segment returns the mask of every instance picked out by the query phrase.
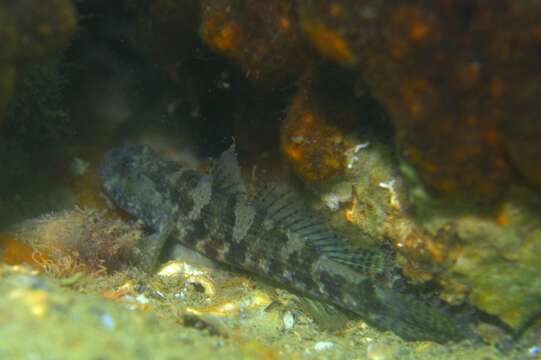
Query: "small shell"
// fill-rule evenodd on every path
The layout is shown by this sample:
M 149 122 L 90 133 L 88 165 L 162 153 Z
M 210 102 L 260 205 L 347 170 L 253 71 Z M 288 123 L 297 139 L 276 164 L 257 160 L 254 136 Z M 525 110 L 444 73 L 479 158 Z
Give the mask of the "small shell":
M 206 269 L 198 269 L 191 265 L 185 262 L 181 261 L 169 261 L 163 265 L 160 269 L 156 275 L 165 277 L 176 276 L 192 276 L 207 275 L 211 272 Z
M 318 341 L 314 346 L 314 350 L 318 352 L 326 350 L 331 348 L 335 346 L 335 343 L 328 341 Z
M 186 309 L 188 313 L 196 315 L 208 314 L 216 316 L 227 317 L 235 316 L 245 311 L 253 311 L 259 309 L 264 310 L 272 301 L 271 297 L 264 292 L 256 290 L 247 295 L 231 298 L 209 306 L 204 307 L 192 308 L 190 307 Z
M 283 315 L 282 319 L 283 323 L 283 329 L 286 331 L 288 331 L 292 329 L 295 324 L 295 319 L 293 315 L 290 311 L 286 311 Z
M 199 284 L 203 288 L 206 295 L 210 298 L 214 297 L 216 294 L 216 288 L 213 281 L 210 276 L 210 270 L 203 268 L 197 268 L 183 261 L 169 261 L 161 267 L 157 274 L 159 276 L 167 278 L 173 278 L 175 277 L 184 278 L 187 283 Z

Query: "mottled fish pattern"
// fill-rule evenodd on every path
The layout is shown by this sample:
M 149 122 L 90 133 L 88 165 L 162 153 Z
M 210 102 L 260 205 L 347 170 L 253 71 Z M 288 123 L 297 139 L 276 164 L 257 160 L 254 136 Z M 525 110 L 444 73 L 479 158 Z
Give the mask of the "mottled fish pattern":
M 431 340 L 441 342 L 461 339 L 469 335 L 468 318 L 428 301 L 423 301 L 412 293 L 394 285 L 399 274 L 390 253 L 379 249 L 355 249 L 338 235 L 302 202 L 300 197 L 283 185 L 270 186 L 257 197 L 249 197 L 243 184 L 234 149 L 228 150 L 216 161 L 210 174 L 184 168 L 162 157 L 150 147 L 143 145 L 132 145 L 110 151 L 101 165 L 101 174 L 104 191 L 116 205 L 142 221 L 155 233 L 146 241 L 147 267 L 154 265 L 166 239 L 173 238 L 211 258 L 278 282 L 301 293 L 338 306 L 357 314 L 374 326 L 391 330 L 407 340 Z

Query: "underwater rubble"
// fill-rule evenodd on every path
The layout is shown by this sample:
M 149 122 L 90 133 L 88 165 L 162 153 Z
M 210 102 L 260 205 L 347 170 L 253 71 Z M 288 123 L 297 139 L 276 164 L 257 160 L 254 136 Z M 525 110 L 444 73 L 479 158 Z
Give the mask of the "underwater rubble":
M 372 359 L 426 359 L 435 357 L 454 359 L 489 357 L 495 359 L 510 358 L 500 354 L 496 348 L 488 345 L 477 346 L 467 343 L 444 345 L 428 342 L 405 342 L 393 334 L 378 332 L 361 321 L 351 322 L 339 332 L 321 331 L 304 309 L 301 299 L 290 293 L 222 269 L 209 269 L 197 264 L 183 261 L 167 262 L 153 277 L 133 270 L 95 278 L 89 275 L 54 279 L 28 267 L 3 265 L 0 271 L 0 287 L 4 295 L 0 301 L 0 332 L 11 340 L 0 345 L 0 355 L 4 357 L 24 358 L 25 354 L 59 358 L 73 358 L 74 353 L 87 360 L 94 357 L 117 358 L 130 355 L 156 359 L 215 358 L 277 359 L 287 357 L 312 359 L 319 358 L 349 359 L 353 357 Z
M 459 359 L 535 359 L 540 357 L 541 269 L 541 171 L 538 164 L 540 130 L 536 100 L 540 90 L 541 5 L 535 1 L 499 0 L 490 5 L 483 1 L 291 0 L 258 1 L 204 0 L 87 1 L 48 0 L 36 5 L 33 1 L 0 2 L 0 180 L 0 285 L 4 295 L 0 301 L 0 329 L 21 342 L 0 345 L 0 358 L 32 353 L 67 358 L 72 352 L 109 358 L 138 353 L 144 358 L 280 358 Z M 448 305 L 475 308 L 477 340 L 469 339 L 457 343 L 407 342 L 391 332 L 383 332 L 348 313 L 328 313 L 299 294 L 209 260 L 177 244 L 168 244 L 156 272 L 142 271 L 148 228 L 116 207 L 102 191 L 98 169 L 106 151 L 135 141 L 149 144 L 166 157 L 206 173 L 213 159 L 234 142 L 250 195 L 269 181 L 288 181 L 328 224 L 355 247 L 387 250 L 391 254 L 400 272 L 422 297 Z M 51 333 L 51 341 L 26 335 L 30 333 Z

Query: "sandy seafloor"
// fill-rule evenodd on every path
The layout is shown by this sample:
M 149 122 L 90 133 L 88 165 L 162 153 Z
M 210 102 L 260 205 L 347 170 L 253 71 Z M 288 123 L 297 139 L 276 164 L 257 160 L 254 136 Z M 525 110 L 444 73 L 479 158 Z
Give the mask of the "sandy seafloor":
M 209 263 L 205 260 L 196 257 L 168 263 L 160 275 L 148 276 L 134 270 L 106 276 L 91 277 L 77 274 L 69 278 L 53 279 L 25 266 L 1 266 L 0 271 L 0 345 L 0 359 L 278 359 L 517 359 L 536 358 L 531 349 L 517 349 L 503 353 L 493 344 L 474 343 L 468 340 L 458 343 L 438 344 L 430 342 L 406 342 L 389 332 L 381 332 L 358 320 L 344 318 L 315 322 L 298 297 L 285 290 L 278 289 L 249 277 Z M 324 330 L 325 322 L 335 329 Z

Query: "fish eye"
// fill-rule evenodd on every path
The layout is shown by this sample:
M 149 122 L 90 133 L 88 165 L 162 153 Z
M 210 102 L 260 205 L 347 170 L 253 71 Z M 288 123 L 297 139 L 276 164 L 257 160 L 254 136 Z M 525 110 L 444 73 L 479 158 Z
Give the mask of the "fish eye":
M 133 159 L 129 157 L 123 157 L 120 162 L 120 167 L 121 171 L 127 171 L 131 168 L 133 163 Z

